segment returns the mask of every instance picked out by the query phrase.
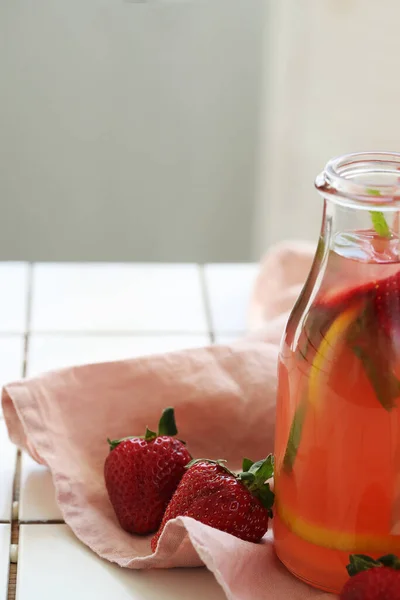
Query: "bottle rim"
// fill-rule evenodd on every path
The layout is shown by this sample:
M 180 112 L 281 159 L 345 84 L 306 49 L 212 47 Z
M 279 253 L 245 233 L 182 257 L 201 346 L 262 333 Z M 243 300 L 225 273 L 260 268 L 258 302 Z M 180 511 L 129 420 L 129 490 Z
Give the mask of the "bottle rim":
M 318 175 L 315 181 L 315 187 L 323 197 L 343 206 L 367 210 L 396 211 L 400 210 L 400 153 L 394 152 L 357 152 L 336 157 L 328 161 L 322 173 Z

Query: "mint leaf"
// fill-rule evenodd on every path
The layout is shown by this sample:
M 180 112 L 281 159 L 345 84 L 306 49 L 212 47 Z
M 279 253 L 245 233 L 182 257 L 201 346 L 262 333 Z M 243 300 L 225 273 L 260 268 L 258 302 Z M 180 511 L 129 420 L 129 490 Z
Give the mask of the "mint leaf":
M 383 213 L 378 211 L 369 211 L 370 213 L 373 226 L 377 234 L 382 237 L 389 238 L 391 237 L 390 229 Z
M 382 195 L 381 194 L 379 190 L 372 188 L 367 188 L 366 191 L 369 195 L 378 197 Z
M 361 362 L 378 400 L 384 408 L 388 411 L 392 410 L 396 405 L 395 401 L 400 395 L 400 382 L 393 372 L 393 367 L 396 357 L 396 353 L 390 336 L 386 335 L 382 328 L 376 327 L 375 317 L 373 308 L 369 303 L 364 311 L 355 321 L 349 330 L 347 338 L 350 346 L 354 353 Z
M 302 359 L 307 363 L 307 367 L 312 368 L 313 361 L 328 328 L 336 316 L 336 310 L 323 308 L 317 309 L 315 306 L 313 311 L 308 313 L 303 322 L 303 331 L 297 346 L 297 357 Z M 308 406 L 308 387 L 296 408 L 293 418 L 283 461 L 283 468 L 288 474 L 292 471 L 301 440 L 304 421 Z
M 296 408 L 289 434 L 288 441 L 284 457 L 283 464 L 284 469 L 288 472 L 292 471 L 297 454 L 301 439 L 303 425 L 307 410 L 307 405 L 308 403 L 307 398 L 303 398 L 300 403 Z
M 366 372 L 377 398 L 383 407 L 389 412 L 396 406 L 395 399 L 400 396 L 400 382 L 395 376 L 388 365 L 368 354 L 368 352 L 359 346 L 353 346 L 353 351 L 363 364 Z
M 383 213 L 378 211 L 369 211 L 370 213 L 374 229 L 375 229 L 376 233 L 382 237 L 389 238 L 391 237 L 390 229 Z M 382 196 L 379 190 L 372 188 L 367 188 L 366 190 L 367 194 L 376 197 Z

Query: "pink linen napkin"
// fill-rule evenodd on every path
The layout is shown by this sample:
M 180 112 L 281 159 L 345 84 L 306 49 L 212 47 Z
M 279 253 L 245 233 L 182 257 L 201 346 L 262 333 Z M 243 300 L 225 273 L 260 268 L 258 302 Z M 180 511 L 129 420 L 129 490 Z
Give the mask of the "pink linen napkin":
M 80 540 L 103 558 L 132 569 L 206 565 L 214 574 L 229 600 L 313 600 L 333 597 L 312 589 L 292 577 L 274 556 L 271 533 L 266 535 L 261 544 L 245 542 L 186 517 L 170 521 L 162 534 L 156 553 L 150 553 L 150 537 L 131 536 L 120 528 L 106 493 L 103 476 L 103 465 L 108 452 L 107 437 L 114 439 L 143 432 L 146 426 L 154 427 L 164 406 L 174 406 L 180 437 L 186 440 L 192 455 L 228 459 L 231 468 L 237 468 L 245 455 L 255 460 L 267 455 L 273 448 L 276 382 L 276 364 L 279 341 L 287 315 L 311 264 L 313 248 L 289 243 L 273 249 L 266 258 L 256 285 L 250 315 L 252 336 L 263 338 L 246 340 L 231 346 L 217 346 L 145 358 L 71 368 L 45 374 L 36 378 L 11 384 L 3 388 L 2 401 L 10 438 L 51 470 L 59 505 L 65 520 Z

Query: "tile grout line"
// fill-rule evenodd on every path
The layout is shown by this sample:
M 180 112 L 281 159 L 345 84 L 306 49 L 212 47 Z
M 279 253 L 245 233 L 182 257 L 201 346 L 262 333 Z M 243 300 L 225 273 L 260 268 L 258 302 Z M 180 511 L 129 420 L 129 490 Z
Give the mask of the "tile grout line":
M 27 375 L 27 368 L 29 347 L 32 306 L 33 279 L 33 263 L 29 263 L 28 270 L 27 295 L 25 322 L 24 345 L 23 368 L 23 372 L 22 376 L 25 378 Z
M 21 452 L 18 448 L 16 460 L 13 487 L 13 507 L 11 528 L 10 562 L 9 569 L 8 592 L 7 600 L 15 600 L 16 596 L 18 562 L 11 562 L 11 550 L 12 546 L 17 546 L 18 553 L 19 535 L 20 526 L 19 521 L 18 506 L 20 494 L 21 468 L 22 459 Z M 28 266 L 27 283 L 26 314 L 25 319 L 24 346 L 24 350 L 22 370 L 22 377 L 26 377 L 29 345 L 29 337 L 31 314 L 32 295 L 33 273 L 33 266 L 30 262 Z M 17 515 L 14 511 L 15 502 L 17 506 Z
M 17 575 L 17 562 L 11 562 L 11 549 L 14 544 L 18 547 L 19 539 L 19 528 L 18 513 L 16 516 L 13 511 L 11 526 L 10 562 L 9 567 L 8 591 L 7 600 L 15 600 L 16 595 Z M 19 449 L 17 453 L 15 472 L 13 486 L 13 510 L 14 508 L 14 504 L 19 502 L 20 483 L 21 465 L 21 452 Z
M 199 273 L 201 290 L 204 309 L 205 311 L 206 319 L 208 330 L 208 334 L 210 338 L 210 342 L 213 344 L 215 341 L 215 335 L 213 329 L 211 308 L 206 279 L 205 272 L 205 265 L 201 264 L 197 264 Z
M 50 519 L 46 520 L 32 520 L 34 521 L 26 520 L 21 520 L 19 521 L 19 525 L 56 525 L 60 524 L 65 525 L 65 521 L 61 519 Z
M 148 338 L 163 337 L 169 337 L 173 336 L 184 337 L 197 336 L 204 335 L 205 331 L 201 328 L 194 330 L 170 330 L 166 329 L 160 330 L 140 330 L 136 329 L 128 330 L 84 330 L 80 329 L 76 330 L 39 330 L 29 331 L 29 335 L 53 337 L 61 336 L 70 337 L 78 336 L 81 337 L 97 337 L 101 336 L 108 337 L 114 336 L 121 337 L 144 337 Z M 3 333 L 0 332 L 0 337 L 15 336 L 21 335 L 17 333 L 9 334 L 7 332 Z

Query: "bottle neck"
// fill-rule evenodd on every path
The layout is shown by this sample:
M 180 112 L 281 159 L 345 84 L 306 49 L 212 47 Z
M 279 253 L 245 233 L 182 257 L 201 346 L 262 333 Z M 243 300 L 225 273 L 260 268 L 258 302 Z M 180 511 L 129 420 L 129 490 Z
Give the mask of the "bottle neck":
M 400 262 L 399 232 L 400 213 L 396 210 L 383 212 L 375 209 L 369 210 L 355 206 L 344 206 L 336 203 L 328 198 L 324 198 L 324 204 L 321 234 L 322 241 L 326 250 L 335 251 L 343 256 L 369 262 Z

